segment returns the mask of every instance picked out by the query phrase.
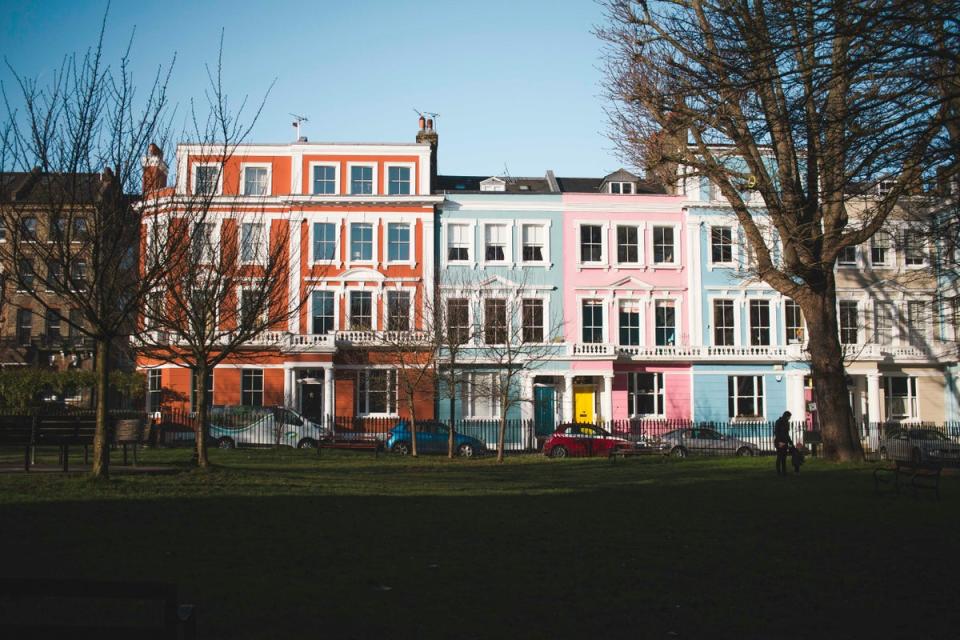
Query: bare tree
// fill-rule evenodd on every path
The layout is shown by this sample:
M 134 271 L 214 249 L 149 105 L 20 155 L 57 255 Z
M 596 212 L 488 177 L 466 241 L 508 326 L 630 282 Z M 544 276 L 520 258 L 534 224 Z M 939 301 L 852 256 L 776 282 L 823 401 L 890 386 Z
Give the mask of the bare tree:
M 842 0 L 791 0 L 780 2 L 657 1 L 610 0 L 606 3 L 607 23 L 598 33 L 607 44 L 606 88 L 612 100 L 611 119 L 616 144 L 630 161 L 665 179 L 674 180 L 679 168 L 710 180 L 729 203 L 755 255 L 758 277 L 800 305 L 809 331 L 808 349 L 827 456 L 839 460 L 857 459 L 862 453 L 845 389 L 843 351 L 839 341 L 834 264 L 842 249 L 865 242 L 883 225 L 899 198 L 919 190 L 922 182 L 944 159 L 937 151 L 947 117 L 944 96 L 934 88 L 937 61 L 928 54 L 930 47 L 905 46 L 907 42 L 934 44 L 937 37 L 929 22 L 929 6 L 936 4 L 939 23 L 955 31 L 958 2 L 918 3 L 896 0 L 880 3 L 846 2 Z M 848 198 L 875 188 L 885 180 L 885 186 L 854 221 L 847 213 Z M 764 213 L 748 206 L 746 194 L 755 189 L 763 199 Z M 761 216 L 770 221 L 775 238 L 765 238 L 758 221 Z
M 105 13 L 96 44 L 82 54 L 69 55 L 45 85 L 11 70 L 16 81 L 12 90 L 2 87 L 6 115 L 0 134 L 0 168 L 4 173 L 3 183 L 8 185 L 9 172 L 29 172 L 34 189 L 44 194 L 42 203 L 17 201 L 14 193 L 3 204 L 1 217 L 8 241 L 0 244 L 0 261 L 11 269 L 5 274 L 20 295 L 7 297 L 10 303 L 46 316 L 58 315 L 73 329 L 95 342 L 96 420 L 92 472 L 95 477 L 108 477 L 108 434 L 109 380 L 116 345 L 132 332 L 137 311 L 167 265 L 157 263 L 137 274 L 140 215 L 130 194 L 139 191 L 141 154 L 149 142 L 168 139 L 169 121 L 167 86 L 170 70 L 161 68 L 143 92 L 131 73 L 131 40 L 115 67 L 105 61 L 104 46 L 107 18 Z

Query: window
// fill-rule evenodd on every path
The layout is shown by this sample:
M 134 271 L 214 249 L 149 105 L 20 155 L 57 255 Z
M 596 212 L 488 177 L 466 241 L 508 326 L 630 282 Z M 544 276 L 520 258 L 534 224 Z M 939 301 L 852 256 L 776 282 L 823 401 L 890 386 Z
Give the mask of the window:
M 219 189 L 220 167 L 217 165 L 195 165 L 195 169 L 194 194 L 201 195 L 215 195 Z
M 18 309 L 17 314 L 17 335 L 18 343 L 22 346 L 26 346 L 30 345 L 32 336 L 32 321 L 33 313 L 28 309 Z
M 241 261 L 245 263 L 258 263 L 263 261 L 265 252 L 263 248 L 265 237 L 263 223 L 243 223 L 240 228 L 241 232 L 241 245 L 240 249 Z
M 634 193 L 634 184 L 631 182 L 612 182 L 608 184 L 609 193 L 614 194 L 630 194 Z
M 213 264 L 215 253 L 214 239 L 215 227 L 214 223 L 201 223 L 195 224 L 193 232 L 192 241 L 193 260 L 198 264 Z
M 365 291 L 354 291 L 350 293 L 350 328 L 354 330 L 372 330 L 372 293 Z
M 848 246 L 841 249 L 838 255 L 837 260 L 838 265 L 843 266 L 855 266 L 857 262 L 857 250 L 856 246 Z
M 876 343 L 888 345 L 893 343 L 894 310 L 893 303 L 877 302 L 875 306 L 875 319 L 874 326 Z
M 457 345 L 465 344 L 470 338 L 469 309 L 469 304 L 467 299 L 461 298 L 452 298 L 447 300 L 447 314 L 448 340 L 450 344 Z
M 312 169 L 312 193 L 316 195 L 329 195 L 337 193 L 336 174 L 336 167 L 332 166 L 314 165 Z
M 24 216 L 20 222 L 21 240 L 26 241 L 33 241 L 37 240 L 37 218 L 32 216 Z
M 147 411 L 151 413 L 160 411 L 162 398 L 162 386 L 161 377 L 162 371 L 159 369 L 152 369 L 148 371 L 148 384 L 147 407 Z
M 447 226 L 448 244 L 448 261 L 468 261 L 470 258 L 470 226 L 461 224 L 452 224 Z
M 18 262 L 18 274 L 19 284 L 18 288 L 22 290 L 32 290 L 34 285 L 35 275 L 33 258 L 21 258 Z
M 475 373 L 470 375 L 468 383 L 462 386 L 462 404 L 466 418 L 497 418 L 500 412 L 499 375 L 492 373 Z
M 241 405 L 248 406 L 258 407 L 263 406 L 263 369 L 242 369 L 241 390 Z
M 312 315 L 312 333 L 317 334 L 325 334 L 334 330 L 334 295 L 332 291 L 311 291 Z
M 640 338 L 640 323 L 641 311 L 639 302 L 635 301 L 622 301 L 619 307 L 619 343 L 622 345 L 638 345 L 641 343 Z
M 198 397 L 199 393 L 198 378 L 195 370 L 191 370 L 191 398 L 190 396 L 191 411 L 196 411 L 199 406 L 199 401 Z M 209 407 L 213 405 L 214 392 L 213 371 L 209 371 L 206 376 L 206 405 Z
M 908 266 L 922 266 L 926 264 L 926 259 L 922 236 L 919 234 L 906 231 L 904 244 L 905 248 L 905 264 Z
M 655 226 L 653 229 L 653 242 L 654 264 L 675 263 L 674 242 L 674 227 L 667 227 Z
M 244 176 L 243 195 L 264 196 L 269 194 L 268 183 L 268 168 L 259 166 L 248 166 L 244 168 Z
M 858 306 L 856 301 L 839 301 L 839 312 L 840 342 L 843 344 L 857 344 L 859 341 L 859 319 Z
M 546 229 L 540 225 L 533 225 L 527 224 L 522 226 L 521 232 L 522 236 L 522 260 L 525 262 L 543 262 L 545 259 L 544 252 Z
M 733 239 L 731 227 L 721 226 L 723 227 L 711 227 L 711 259 L 714 264 L 733 264 Z
M 908 376 L 885 377 L 886 393 L 886 419 L 891 420 L 909 420 L 918 418 L 917 387 L 917 378 Z
M 70 277 L 71 285 L 75 291 L 82 291 L 86 290 L 87 282 L 87 266 L 85 261 L 81 260 L 77 260 L 71 264 Z
M 629 226 L 618 226 L 616 231 L 617 233 L 617 259 L 618 263 L 637 263 L 639 260 L 639 236 L 637 227 Z
M 405 223 L 390 223 L 387 225 L 388 237 L 388 261 L 409 261 L 411 252 L 410 245 L 410 225 Z
M 373 166 L 353 166 L 350 168 L 351 174 L 351 194 L 370 195 L 374 193 L 373 186 Z
M 388 195 L 409 195 L 411 192 L 411 171 L 410 167 L 404 167 L 392 166 L 388 168 Z
M 270 302 L 270 297 L 263 297 L 263 294 L 252 288 L 241 288 L 239 294 L 239 310 L 240 314 L 239 318 L 243 326 L 250 328 L 261 326 L 267 321 L 267 308 Z
M 410 331 L 411 300 L 409 291 L 387 291 L 387 330 L 392 331 Z
M 485 225 L 485 261 L 506 261 L 506 253 L 508 229 L 506 225 L 496 224 Z
M 521 312 L 522 318 L 522 340 L 526 343 L 540 343 L 544 341 L 544 309 L 543 300 L 539 299 L 523 299 Z
M 486 344 L 506 344 L 507 338 L 506 301 L 503 299 L 489 298 L 484 300 L 484 340 Z
M 735 323 L 734 302 L 731 300 L 714 300 L 713 305 L 714 345 L 721 346 L 732 346 L 736 344 L 735 335 Z
M 675 345 L 676 336 L 675 332 L 676 322 L 676 313 L 673 301 L 655 301 L 655 344 L 659 346 Z
M 49 341 L 58 341 L 62 338 L 61 331 L 61 317 L 58 309 L 46 309 L 45 321 L 46 327 L 46 336 Z
M 598 300 L 586 300 L 582 302 L 582 341 L 585 343 L 602 343 L 604 338 L 603 335 L 603 303 Z
M 68 316 L 69 322 L 68 335 L 72 340 L 76 340 L 80 339 L 82 334 L 81 329 L 83 325 L 82 315 L 80 309 L 71 309 Z
M 357 415 L 384 414 L 396 414 L 396 372 L 392 370 L 378 369 L 357 372 Z
M 770 308 L 769 301 L 765 300 L 750 300 L 749 304 L 750 324 L 750 344 L 754 346 L 764 346 L 770 344 Z
M 928 338 L 928 317 L 925 302 L 913 300 L 907 302 L 907 321 L 909 328 L 910 344 L 916 346 L 923 346 L 927 344 Z
M 799 305 L 795 301 L 787 299 L 785 303 L 785 316 L 786 338 L 787 344 L 802 343 L 805 338 L 805 329 L 803 316 Z
M 313 262 L 331 261 L 335 260 L 337 245 L 337 225 L 333 223 L 322 223 L 318 222 L 313 225 Z
M 55 260 L 48 260 L 46 264 L 47 268 L 47 278 L 46 287 L 48 291 L 61 291 L 64 287 L 65 283 L 63 279 L 63 272 L 61 263 Z
M 665 417 L 664 406 L 664 386 L 662 373 L 628 373 L 628 410 L 631 418 L 661 418 Z
M 763 414 L 763 406 L 764 396 L 762 376 L 729 376 L 728 381 L 728 406 L 730 418 L 761 418 Z
M 356 261 L 373 261 L 373 225 L 370 223 L 351 223 L 351 260 Z
M 580 259 L 582 263 L 597 263 L 602 262 L 603 258 L 602 226 L 596 225 L 584 225 L 580 227 Z
M 892 242 L 890 234 L 886 231 L 881 230 L 876 232 L 871 241 L 871 264 L 875 266 L 888 266 L 890 262 L 890 253 L 892 246 Z

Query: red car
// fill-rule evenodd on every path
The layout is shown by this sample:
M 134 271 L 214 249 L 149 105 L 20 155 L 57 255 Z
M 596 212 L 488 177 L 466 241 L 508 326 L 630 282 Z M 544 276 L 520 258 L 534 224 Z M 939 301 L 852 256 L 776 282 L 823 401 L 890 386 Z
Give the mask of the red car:
M 609 456 L 613 450 L 623 448 L 633 448 L 634 444 L 627 440 L 612 435 L 599 426 L 588 423 L 569 423 L 560 425 L 544 444 L 543 452 L 547 457 L 561 458 L 569 456 Z

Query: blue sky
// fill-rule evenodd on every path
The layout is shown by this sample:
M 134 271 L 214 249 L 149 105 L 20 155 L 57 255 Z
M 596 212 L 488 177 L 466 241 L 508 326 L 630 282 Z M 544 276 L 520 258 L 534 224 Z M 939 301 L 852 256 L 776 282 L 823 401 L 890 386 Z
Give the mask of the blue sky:
M 107 33 L 108 59 L 117 60 L 135 26 L 134 71 L 142 85 L 176 54 L 171 94 L 183 114 L 191 96 L 202 96 L 205 84 L 204 64 L 215 61 L 221 27 L 225 29 L 225 77 L 230 98 L 261 98 L 273 79 L 277 80 L 251 138 L 258 142 L 280 142 L 294 139 L 289 111 L 310 117 L 303 132 L 313 141 L 408 141 L 416 135 L 416 109 L 438 112 L 440 172 L 501 175 L 506 164 L 511 175 L 541 175 L 547 168 L 568 176 L 600 176 L 621 166 L 607 138 L 599 71 L 601 45 L 591 31 L 602 19 L 600 7 L 591 0 L 488 0 L 482 3 L 434 0 L 271 1 L 247 2 L 122 0 L 113 2 Z M 66 53 L 83 50 L 94 42 L 106 2 L 75 0 L 4 0 L 0 23 L 0 52 L 19 72 L 32 76 L 51 73 Z M 10 74 L 4 66 L 0 78 L 9 88 Z

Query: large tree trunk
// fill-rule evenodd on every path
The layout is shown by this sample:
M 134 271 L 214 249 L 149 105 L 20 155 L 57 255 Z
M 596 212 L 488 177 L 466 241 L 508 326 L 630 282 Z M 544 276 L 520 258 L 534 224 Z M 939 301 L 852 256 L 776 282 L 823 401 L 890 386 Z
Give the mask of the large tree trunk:
M 97 338 L 96 343 L 96 408 L 95 415 L 96 421 L 93 448 L 92 476 L 96 478 L 109 478 L 109 396 L 110 340 L 106 338 Z
M 452 356 L 451 358 L 447 388 L 449 397 L 448 401 L 449 405 L 449 422 L 448 445 L 448 458 L 451 459 L 454 457 L 455 436 L 455 429 L 456 389 L 456 378 L 454 366 L 454 360 Z
M 195 383 L 197 387 L 195 393 L 198 405 L 195 428 L 196 465 L 202 469 L 209 469 L 210 465 L 208 457 L 207 441 L 209 414 L 206 383 L 208 368 L 204 365 L 196 367 Z
M 849 400 L 844 363 L 843 348 L 840 341 L 833 273 L 827 276 L 828 281 L 823 294 L 811 293 L 803 296 L 802 308 L 808 329 L 808 345 L 817 411 L 824 444 L 824 453 L 827 459 L 839 461 L 863 460 L 863 452 Z

